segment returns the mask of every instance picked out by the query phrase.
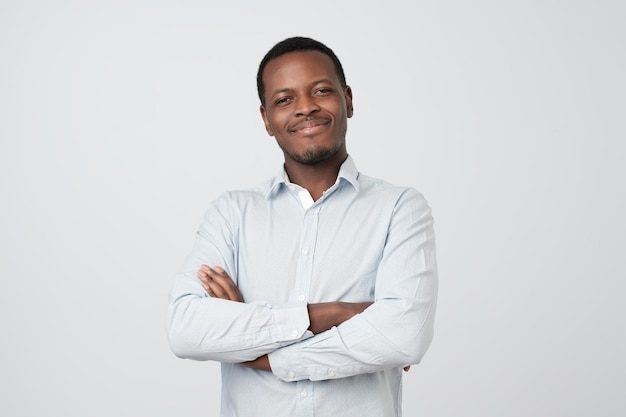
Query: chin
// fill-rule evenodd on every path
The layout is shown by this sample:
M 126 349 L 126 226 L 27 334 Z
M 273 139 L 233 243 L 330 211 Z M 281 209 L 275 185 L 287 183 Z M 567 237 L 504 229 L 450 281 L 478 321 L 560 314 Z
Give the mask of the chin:
M 328 160 L 334 157 L 338 153 L 342 146 L 335 148 L 320 148 L 310 149 L 304 152 L 300 153 L 287 153 L 290 158 L 299 163 L 307 165 L 315 165 Z

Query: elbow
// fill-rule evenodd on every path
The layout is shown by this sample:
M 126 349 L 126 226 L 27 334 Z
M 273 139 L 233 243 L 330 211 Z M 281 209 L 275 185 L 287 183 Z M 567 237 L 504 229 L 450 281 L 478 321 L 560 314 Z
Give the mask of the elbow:
M 173 354 L 177 357 L 183 359 L 191 359 L 196 355 L 198 351 L 194 352 L 193 345 L 183 333 L 175 330 L 170 327 L 167 334 L 170 347 Z
M 199 310 L 199 300 L 195 297 L 182 297 L 171 304 L 168 310 L 167 325 L 167 336 L 171 350 L 178 358 L 202 361 L 214 360 L 219 361 L 229 361 L 228 349 L 224 345 L 224 332 L 216 331 L 210 331 L 208 325 L 202 318 L 203 316 Z
M 193 332 L 187 331 L 183 329 L 174 329 L 170 328 L 167 333 L 170 347 L 171 350 L 176 357 L 183 359 L 188 359 L 200 361 L 205 361 L 214 359 L 211 355 L 205 348 L 201 338 L 199 337 L 194 337 Z
M 427 352 L 432 342 L 434 334 L 431 328 L 429 331 L 419 335 L 416 340 L 412 343 L 411 347 L 404 352 L 407 357 L 409 364 L 416 364 L 420 363 Z
M 429 349 L 432 343 L 434 336 L 434 326 L 432 320 L 428 320 L 421 328 L 421 329 L 405 342 L 404 346 L 401 350 L 408 360 L 408 364 L 416 364 L 420 363 L 422 359 Z
M 192 348 L 193 344 L 189 339 L 184 332 L 174 327 L 170 323 L 167 330 L 167 335 L 170 348 L 172 352 L 176 357 L 184 359 L 188 359 L 194 356 L 194 353 Z
M 167 327 L 166 331 L 170 348 L 174 355 L 183 359 L 206 360 L 203 357 L 205 354 L 202 344 L 202 338 L 197 335 L 190 323 L 190 319 L 186 313 L 189 310 L 180 304 L 175 304 L 170 306 L 168 313 Z

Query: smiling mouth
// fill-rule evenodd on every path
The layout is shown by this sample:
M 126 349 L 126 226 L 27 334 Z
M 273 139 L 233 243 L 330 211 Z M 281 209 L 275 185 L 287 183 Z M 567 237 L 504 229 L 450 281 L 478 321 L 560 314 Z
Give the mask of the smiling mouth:
M 302 135 L 311 135 L 317 133 L 326 129 L 326 126 L 331 122 L 327 119 L 313 119 L 315 120 L 304 121 L 298 124 L 290 129 L 290 133 L 294 133 Z

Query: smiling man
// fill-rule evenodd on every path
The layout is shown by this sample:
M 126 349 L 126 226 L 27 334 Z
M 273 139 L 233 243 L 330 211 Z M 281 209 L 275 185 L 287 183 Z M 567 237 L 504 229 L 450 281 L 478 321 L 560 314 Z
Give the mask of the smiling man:
M 401 370 L 420 362 L 432 341 L 437 293 L 437 277 L 433 220 L 425 198 L 413 188 L 395 186 L 359 173 L 346 148 L 347 119 L 353 116 L 352 90 L 346 83 L 342 65 L 332 50 L 311 38 L 293 37 L 277 43 L 260 62 L 257 79 L 262 118 L 269 135 L 274 136 L 285 157 L 281 173 L 253 189 L 225 193 L 211 204 L 199 229 L 194 247 L 175 279 L 168 312 L 168 331 L 171 347 L 177 356 L 199 360 L 216 360 L 222 363 L 222 417 L 338 416 L 401 416 Z

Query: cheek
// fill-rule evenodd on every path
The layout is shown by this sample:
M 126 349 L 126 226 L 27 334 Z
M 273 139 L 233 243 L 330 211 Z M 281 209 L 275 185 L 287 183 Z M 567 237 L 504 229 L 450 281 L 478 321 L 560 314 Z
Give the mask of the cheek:
M 332 108 L 329 108 L 330 113 L 331 112 L 339 118 L 342 119 L 340 118 L 348 117 L 349 113 L 349 104 L 342 100 L 339 100 L 334 103 L 333 102 Z
M 289 118 L 285 115 L 279 113 L 273 115 L 268 119 L 271 128 L 275 133 L 279 132 L 280 133 L 284 133 L 288 128 L 288 124 Z
M 274 136 L 274 132 L 270 123 L 268 119 L 264 118 L 263 121 L 267 132 L 270 136 Z
M 268 114 L 266 113 L 264 120 L 265 126 L 268 133 L 272 136 L 273 136 L 278 132 L 279 132 L 281 126 L 280 122 L 280 118 L 274 113 Z

